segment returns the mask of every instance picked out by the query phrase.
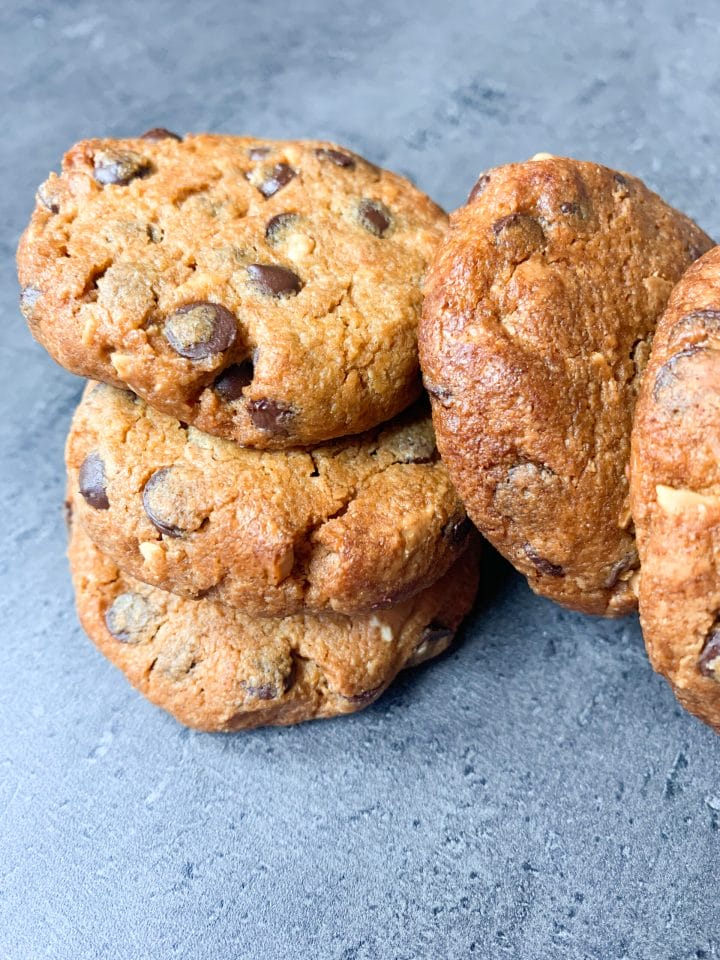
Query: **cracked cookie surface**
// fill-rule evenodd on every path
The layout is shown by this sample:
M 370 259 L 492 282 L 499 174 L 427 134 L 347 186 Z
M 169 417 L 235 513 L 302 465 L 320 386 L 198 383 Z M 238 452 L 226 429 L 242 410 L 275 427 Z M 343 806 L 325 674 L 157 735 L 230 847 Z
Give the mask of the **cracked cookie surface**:
M 393 421 L 365 434 L 307 450 L 257 451 L 208 435 L 155 410 L 128 392 L 97 383 L 88 387 L 75 415 L 66 446 L 69 488 L 76 505 L 75 517 L 93 539 L 126 572 L 153 585 L 194 598 L 209 597 L 260 616 L 279 616 L 301 611 L 354 613 L 389 605 L 417 593 L 444 573 L 467 545 L 471 525 L 436 450 L 430 415 L 423 405 L 412 407 Z
M 191 135 L 181 139 L 160 130 L 145 139 L 81 141 L 65 155 L 61 176 L 51 175 L 38 191 L 37 205 L 18 249 L 21 308 L 34 335 L 57 361 L 76 374 L 130 388 L 157 408 L 210 433 L 264 449 L 306 445 L 368 429 L 400 412 L 418 396 L 417 329 L 425 270 L 445 229 L 447 215 L 406 179 L 377 167 L 344 148 L 323 142 L 261 141 L 247 137 Z
M 482 533 L 522 572 L 534 590 L 572 608 L 595 614 L 620 615 L 636 607 L 636 599 L 629 582 L 638 563 L 628 499 L 627 469 L 633 409 L 655 326 L 673 286 L 691 262 L 712 245 L 710 239 L 684 215 L 671 208 L 635 178 L 595 164 L 545 155 L 542 159 L 491 169 L 479 179 L 466 206 L 452 214 L 450 229 L 427 276 L 424 311 L 419 334 L 421 367 L 432 401 L 438 447 L 469 514 Z
M 205 731 L 230 731 L 266 725 L 284 725 L 355 712 L 378 698 L 400 670 L 438 655 L 448 647 L 463 617 L 471 608 L 478 581 L 477 557 L 468 550 L 442 579 L 412 599 L 390 609 L 351 618 L 340 615 L 317 617 L 302 615 L 280 619 L 253 619 L 224 604 L 184 599 L 128 577 L 93 544 L 78 524 L 72 523 L 69 553 L 79 618 L 90 639 L 142 694 L 186 725 Z
M 639 583 L 640 617 L 647 649 L 654 668 L 668 679 L 681 704 L 720 732 L 720 248 L 715 247 L 692 266 L 675 288 L 658 326 L 640 394 L 632 436 L 631 501 L 641 563 Z

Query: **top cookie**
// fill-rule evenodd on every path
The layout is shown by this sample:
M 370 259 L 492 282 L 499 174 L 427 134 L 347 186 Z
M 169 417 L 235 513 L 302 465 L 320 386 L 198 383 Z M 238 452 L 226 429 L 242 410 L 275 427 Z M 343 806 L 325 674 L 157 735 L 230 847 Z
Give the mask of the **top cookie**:
M 673 292 L 657 331 L 638 403 L 632 437 L 631 500 L 641 562 L 639 604 L 644 637 L 653 666 L 668 678 L 682 704 L 720 732 L 720 454 L 720 247 L 715 247 L 688 270 Z
M 419 333 L 421 365 L 432 400 L 438 447 L 474 523 L 527 578 L 535 591 L 587 613 L 615 615 L 630 611 L 637 603 L 628 582 L 638 563 L 628 502 L 627 468 L 633 410 L 653 331 L 673 286 L 692 261 L 711 246 L 711 240 L 685 216 L 670 207 L 635 178 L 595 164 L 545 155 L 539 159 L 492 169 L 478 180 L 467 205 L 451 215 L 451 228 L 428 275 L 426 300 Z
M 39 188 L 37 205 L 17 252 L 22 308 L 34 335 L 61 364 L 76 374 L 130 388 L 157 408 L 210 433 L 256 447 L 283 448 L 360 432 L 394 416 L 417 396 L 419 389 L 416 337 L 424 271 L 446 226 L 446 214 L 408 181 L 330 143 L 256 140 L 248 137 L 190 135 L 182 139 L 165 131 L 152 131 L 142 139 L 81 141 L 64 158 L 62 175 L 53 175 Z

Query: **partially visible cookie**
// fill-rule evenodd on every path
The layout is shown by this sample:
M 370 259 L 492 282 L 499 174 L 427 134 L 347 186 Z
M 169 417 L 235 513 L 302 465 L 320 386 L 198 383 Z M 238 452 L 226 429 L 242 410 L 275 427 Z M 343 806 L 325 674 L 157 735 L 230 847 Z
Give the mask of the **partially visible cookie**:
M 368 429 L 398 413 L 418 396 L 417 328 L 425 269 L 446 226 L 446 214 L 406 179 L 377 167 L 345 149 L 326 142 L 257 140 L 249 137 L 190 135 L 182 138 L 153 131 L 143 139 L 81 141 L 66 154 L 60 176 L 51 175 L 38 191 L 37 206 L 17 251 L 22 309 L 34 335 L 57 361 L 74 373 L 132 389 L 155 407 L 207 432 L 264 449 L 311 444 Z
M 263 725 L 283 725 L 355 712 L 378 698 L 399 670 L 440 654 L 449 645 L 461 621 L 472 605 L 478 579 L 477 558 L 468 550 L 443 578 L 415 598 L 390 609 L 352 619 L 337 615 L 325 617 L 296 616 L 278 620 L 250 618 L 222 604 L 184 599 L 148 586 L 125 575 L 95 547 L 77 524 L 73 524 L 69 553 L 80 621 L 91 639 L 141 693 L 185 724 L 206 731 L 231 731 Z
M 540 159 L 500 167 L 482 174 L 466 206 L 451 215 L 451 228 L 428 275 L 420 339 L 421 367 L 431 396 L 438 447 L 472 520 L 486 537 L 528 578 L 532 589 L 572 608 L 595 614 L 620 615 L 637 604 L 629 583 L 638 562 L 628 502 L 627 468 L 633 410 L 653 331 L 671 290 L 690 263 L 712 245 L 710 239 L 685 216 L 667 205 L 636 178 L 590 163 L 546 155 Z
M 646 645 L 653 667 L 668 678 L 681 704 L 720 732 L 720 247 L 715 247 L 688 270 L 673 292 L 657 331 L 640 395 L 632 437 L 631 500 L 641 564 L 639 587 L 640 616 Z
M 375 431 L 308 450 L 258 451 L 210 436 L 152 409 L 131 394 L 105 385 L 89 386 L 76 412 L 66 447 L 69 486 L 76 503 L 76 518 L 97 544 L 127 573 L 156 586 L 194 598 L 205 597 L 230 604 L 258 616 L 282 616 L 301 611 L 355 613 L 390 605 L 418 593 L 444 573 L 466 547 L 472 526 L 437 454 L 430 416 L 424 406 L 415 407 Z

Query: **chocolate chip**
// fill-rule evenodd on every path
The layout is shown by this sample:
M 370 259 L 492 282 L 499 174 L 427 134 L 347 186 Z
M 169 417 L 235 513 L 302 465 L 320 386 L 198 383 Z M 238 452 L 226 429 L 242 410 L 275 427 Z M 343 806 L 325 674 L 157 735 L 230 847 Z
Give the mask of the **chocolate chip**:
M 573 202 L 562 202 L 560 205 L 560 210 L 563 214 L 583 217 L 584 213 L 580 204 Z
M 362 199 L 359 203 L 357 209 L 357 216 L 360 223 L 366 230 L 377 237 L 381 238 L 385 236 L 392 224 L 392 215 L 387 207 L 380 201 L 368 199 Z
M 141 135 L 141 139 L 153 142 L 169 139 L 181 142 L 183 138 L 171 131 L 170 131 L 165 128 L 158 127 L 156 128 L 151 128 Z
M 535 218 L 519 212 L 516 212 L 500 218 L 492 224 L 492 229 L 495 236 L 498 237 L 506 231 L 516 229 L 533 234 L 542 233 L 542 228 Z
M 639 568 L 639 558 L 636 550 L 633 549 L 611 567 L 610 571 L 603 585 L 604 589 L 613 589 L 621 579 L 626 579 L 622 575 Z
M 472 523 L 468 517 L 454 519 L 448 522 L 443 529 L 442 533 L 444 538 L 449 542 L 451 546 L 460 546 L 466 541 L 473 527 Z
M 565 572 L 562 566 L 554 563 L 547 559 L 537 554 L 530 544 L 526 543 L 523 547 L 524 552 L 527 557 L 539 572 L 545 575 L 555 577 L 565 577 Z
M 511 260 L 519 261 L 530 256 L 537 250 L 542 248 L 545 243 L 545 236 L 542 228 L 536 217 L 517 212 L 503 217 L 493 223 L 492 230 L 497 246 L 501 248 Z
M 704 354 L 716 353 L 703 344 L 692 344 L 679 351 L 661 366 L 657 373 L 653 389 L 653 399 L 670 412 L 679 412 L 687 407 L 690 401 L 689 383 L 690 379 L 697 380 L 693 373 L 702 374 L 702 369 L 706 364 Z
M 627 198 L 630 194 L 630 186 L 626 177 L 620 173 L 613 173 L 613 179 L 614 183 L 613 192 L 616 196 L 622 199 Z
M 105 464 L 97 452 L 91 452 L 86 456 L 79 470 L 79 491 L 88 504 L 97 510 L 108 510 L 110 505 L 106 490 Z
M 170 345 L 180 356 L 193 360 L 204 359 L 212 355 L 222 353 L 231 347 L 235 341 L 237 330 L 237 322 L 235 316 L 222 305 L 205 301 L 200 301 L 187 304 L 180 308 L 165 321 L 164 334 Z
M 94 160 L 94 177 L 97 182 L 103 185 L 126 185 L 136 178 L 145 176 L 152 170 L 150 161 L 138 154 L 131 151 L 120 151 L 112 149 L 95 151 Z
M 63 504 L 63 510 L 65 525 L 68 532 L 71 531 L 73 519 L 73 503 L 71 498 L 66 498 Z
M 439 402 L 443 405 L 447 406 L 452 398 L 452 392 L 447 388 L 431 383 L 427 378 L 423 378 L 423 385 L 432 398 Z
M 276 265 L 252 264 L 247 267 L 247 271 L 254 286 L 261 293 L 278 297 L 294 295 L 298 293 L 302 287 L 300 279 L 292 270 Z
M 159 532 L 173 538 L 180 538 L 186 531 L 168 521 L 167 516 L 174 504 L 174 496 L 169 492 L 168 479 L 171 474 L 171 468 L 161 468 L 153 473 L 145 484 L 142 495 L 143 506 L 147 516 Z
M 257 185 L 259 190 L 266 199 L 272 196 L 285 186 L 296 176 L 296 172 L 287 163 L 279 162 L 273 167 Z
M 254 372 L 254 366 L 251 360 L 246 360 L 241 363 L 232 365 L 222 372 L 214 382 L 213 389 L 225 400 L 229 402 L 239 399 L 242 395 L 244 390 L 252 381 Z
M 37 197 L 44 206 L 54 214 L 60 213 L 60 202 L 56 195 L 52 193 L 49 184 L 52 181 L 46 181 L 38 187 L 37 193 Z
M 248 149 L 248 156 L 251 160 L 256 161 L 264 159 L 270 154 L 270 147 L 266 146 L 256 146 Z
M 108 630 L 115 639 L 124 643 L 135 644 L 152 638 L 157 628 L 157 620 L 155 612 L 149 602 L 142 595 L 132 592 L 119 594 L 105 614 L 105 622 Z
M 268 221 L 265 232 L 266 241 L 273 246 L 277 244 L 285 233 L 299 220 L 299 215 L 295 213 L 286 213 L 277 214 Z
M 383 683 L 373 688 L 360 693 L 343 697 L 348 701 L 354 703 L 367 703 L 376 698 L 383 688 Z
M 319 148 L 315 150 L 315 155 L 322 161 L 329 161 L 339 167 L 351 169 L 355 167 L 356 163 L 355 159 L 351 156 L 338 150 L 330 148 Z
M 251 401 L 247 405 L 248 413 L 253 423 L 258 429 L 276 433 L 287 433 L 289 422 L 295 417 L 295 412 L 288 406 L 279 402 L 265 398 Z
M 39 299 L 43 292 L 34 287 L 27 286 L 21 291 L 19 303 L 21 311 L 26 320 L 29 320 Z
M 718 673 L 716 672 L 720 666 L 720 629 L 716 623 L 712 627 L 704 646 L 698 661 L 698 668 L 703 675 L 714 679 L 718 679 Z
M 489 174 L 482 174 L 478 179 L 469 194 L 466 203 L 468 204 L 472 203 L 475 199 L 483 193 L 487 186 L 490 180 Z
M 241 685 L 250 697 L 261 700 L 268 700 L 278 698 L 278 691 L 275 685 L 271 684 L 265 684 L 254 686 L 243 682 Z
M 415 666 L 419 664 L 440 652 L 438 648 L 447 646 L 454 636 L 454 630 L 437 621 L 432 621 L 424 630 L 412 654 L 406 663 L 406 666 Z
M 682 317 L 673 324 L 668 337 L 668 345 L 673 346 L 681 340 L 692 338 L 696 344 L 711 337 L 715 339 L 720 339 L 720 310 L 708 308 L 694 311 Z

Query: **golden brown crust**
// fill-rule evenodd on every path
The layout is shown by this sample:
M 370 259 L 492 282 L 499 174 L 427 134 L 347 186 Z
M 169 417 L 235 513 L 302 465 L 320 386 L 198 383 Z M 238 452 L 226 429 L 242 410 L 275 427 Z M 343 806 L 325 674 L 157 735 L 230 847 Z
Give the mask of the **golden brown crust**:
M 265 725 L 282 725 L 354 712 L 378 698 L 400 669 L 430 658 L 446 649 L 473 600 L 478 580 L 477 554 L 468 550 L 443 578 L 414 599 L 387 610 L 351 619 L 336 614 L 324 618 L 297 616 L 279 620 L 252 619 L 227 606 L 205 600 L 192 601 L 152 588 L 122 574 L 92 543 L 77 524 L 73 524 L 69 553 L 81 624 L 100 651 L 117 666 L 143 695 L 187 725 L 204 731 L 231 731 Z
M 657 330 L 639 398 L 632 437 L 631 500 L 641 562 L 639 605 L 644 637 L 653 667 L 668 678 L 678 699 L 688 709 L 720 732 L 720 433 L 720 247 L 716 247 L 694 264 L 675 287 Z
M 69 486 L 76 503 L 76 518 L 93 540 L 129 574 L 155 586 L 194 598 L 202 597 L 225 602 L 258 616 L 282 616 L 298 612 L 364 612 L 412 597 L 446 572 L 467 545 L 471 524 L 437 454 L 430 417 L 424 406 L 416 407 L 375 431 L 309 450 L 258 451 L 210 436 L 152 409 L 131 394 L 105 385 L 90 385 L 76 412 L 66 446 Z M 93 487 L 92 468 L 102 473 Z
M 421 366 L 431 396 L 439 449 L 470 515 L 483 534 L 526 576 L 535 591 L 588 614 L 620 615 L 634 608 L 636 598 L 627 584 L 637 563 L 625 472 L 628 461 L 632 412 L 653 329 L 672 287 L 692 260 L 709 247 L 710 239 L 686 217 L 671 208 L 636 179 L 591 163 L 551 157 L 492 169 L 480 179 L 471 202 L 451 216 L 451 228 L 427 277 L 424 311 L 419 333 Z
M 446 226 L 446 214 L 404 178 L 380 169 L 342 148 L 325 142 L 260 141 L 247 137 L 190 135 L 182 139 L 87 140 L 75 145 L 64 158 L 62 175 L 53 176 L 39 189 L 37 206 L 17 252 L 23 311 L 35 336 L 58 362 L 76 374 L 131 388 L 155 407 L 207 432 L 265 449 L 314 443 L 365 430 L 399 413 L 419 393 L 416 336 L 424 271 Z

